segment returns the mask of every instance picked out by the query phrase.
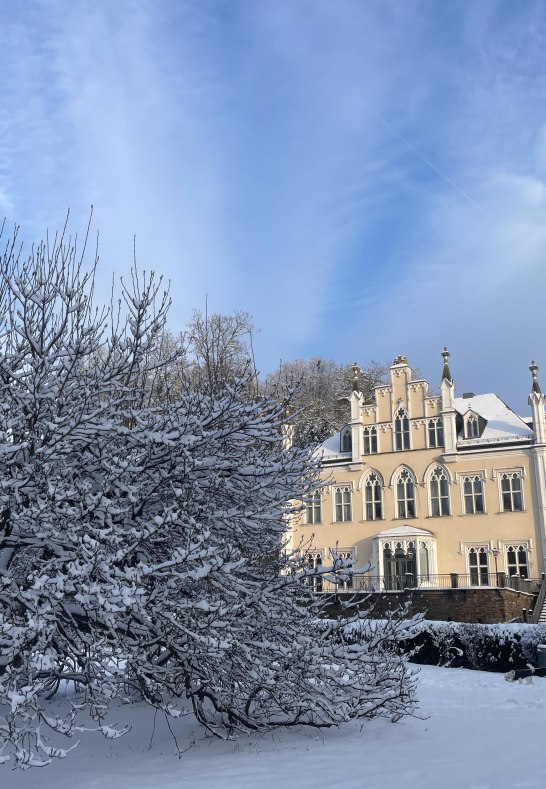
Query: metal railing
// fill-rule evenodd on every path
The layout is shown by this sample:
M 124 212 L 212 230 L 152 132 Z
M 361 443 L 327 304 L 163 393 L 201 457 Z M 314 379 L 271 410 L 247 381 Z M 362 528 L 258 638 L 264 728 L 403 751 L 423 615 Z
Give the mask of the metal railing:
M 336 582 L 317 577 L 313 579 L 314 592 L 340 593 L 365 592 L 400 592 L 408 590 L 462 589 L 467 588 L 505 588 L 537 595 L 546 586 L 541 579 L 531 579 L 518 576 L 510 576 L 502 572 L 478 572 L 466 574 L 455 573 L 420 575 L 407 574 L 400 576 L 374 576 L 362 574 L 354 574 L 348 580 Z
M 540 587 L 536 601 L 533 609 L 530 615 L 529 621 L 535 624 L 539 622 L 541 614 L 545 604 L 546 598 L 546 589 L 545 574 L 542 574 Z

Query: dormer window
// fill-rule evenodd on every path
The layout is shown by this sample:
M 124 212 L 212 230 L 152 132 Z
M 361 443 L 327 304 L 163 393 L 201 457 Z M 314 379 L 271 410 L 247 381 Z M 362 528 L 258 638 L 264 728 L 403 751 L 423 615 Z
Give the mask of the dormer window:
M 351 430 L 348 426 L 341 432 L 341 452 L 352 452 L 352 439 Z
M 401 406 L 396 413 L 394 422 L 395 444 L 395 449 L 398 451 L 410 449 L 410 439 L 409 418 L 406 410 Z
M 465 424 L 465 438 L 479 438 L 479 426 L 478 419 L 476 415 L 471 413 L 466 417 Z

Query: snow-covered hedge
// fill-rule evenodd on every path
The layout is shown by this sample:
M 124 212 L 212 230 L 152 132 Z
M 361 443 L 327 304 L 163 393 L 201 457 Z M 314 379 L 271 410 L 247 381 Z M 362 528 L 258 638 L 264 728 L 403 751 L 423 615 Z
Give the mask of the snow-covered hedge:
M 412 623 L 398 643 L 400 651 L 408 655 L 412 663 L 474 669 L 496 672 L 505 672 L 515 668 L 523 668 L 528 665 L 537 666 L 537 644 L 546 643 L 546 625 L 514 624 L 475 624 L 440 621 L 421 620 Z M 357 644 L 361 636 L 358 624 L 346 628 L 346 637 Z

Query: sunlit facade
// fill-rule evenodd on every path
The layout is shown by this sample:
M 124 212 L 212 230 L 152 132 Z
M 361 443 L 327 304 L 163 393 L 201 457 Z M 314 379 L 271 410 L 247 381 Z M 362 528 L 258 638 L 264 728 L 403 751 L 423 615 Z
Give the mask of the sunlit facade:
M 532 364 L 532 390 L 529 398 L 532 414 L 528 419 L 518 416 L 495 394 L 455 396 L 455 384 L 449 368 L 449 354 L 446 349 L 439 394 L 430 394 L 428 382 L 415 378 L 405 356 L 398 356 L 390 368 L 390 381 L 375 388 L 373 402 L 365 402 L 358 386 L 358 368 L 354 368 L 354 389 L 350 396 L 351 420 L 341 431 L 326 441 L 320 449 L 325 486 L 308 501 L 292 530 L 293 546 L 308 551 L 314 564 L 330 564 L 333 550 L 353 559 L 355 571 L 348 583 L 352 588 L 394 589 L 412 587 L 510 585 L 512 579 L 538 578 L 544 572 L 546 492 L 546 431 L 545 400 L 538 384 L 536 365 Z

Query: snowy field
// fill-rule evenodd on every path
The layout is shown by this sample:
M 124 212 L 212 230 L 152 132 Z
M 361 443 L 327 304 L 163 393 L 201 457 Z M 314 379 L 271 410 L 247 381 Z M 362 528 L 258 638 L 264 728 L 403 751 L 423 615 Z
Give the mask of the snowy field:
M 113 789 L 250 788 L 271 789 L 333 785 L 338 789 L 355 789 L 370 786 L 385 789 L 435 789 L 456 787 L 462 789 L 537 789 L 546 786 L 546 678 L 535 678 L 532 685 L 507 683 L 502 674 L 423 666 L 418 686 L 424 720 L 407 719 L 395 724 L 379 720 L 363 726 L 348 724 L 340 729 L 318 733 L 307 729 L 275 732 L 264 736 L 245 737 L 236 742 L 223 742 L 205 737 L 202 729 L 189 717 L 177 722 L 175 731 L 180 747 L 188 749 L 179 760 L 175 754 L 171 735 L 158 715 L 154 725 L 149 709 L 125 707 L 119 710 L 118 723 L 131 719 L 136 728 L 121 740 L 105 741 L 91 734 L 65 759 L 47 767 L 23 772 L 0 768 L 0 789 Z

